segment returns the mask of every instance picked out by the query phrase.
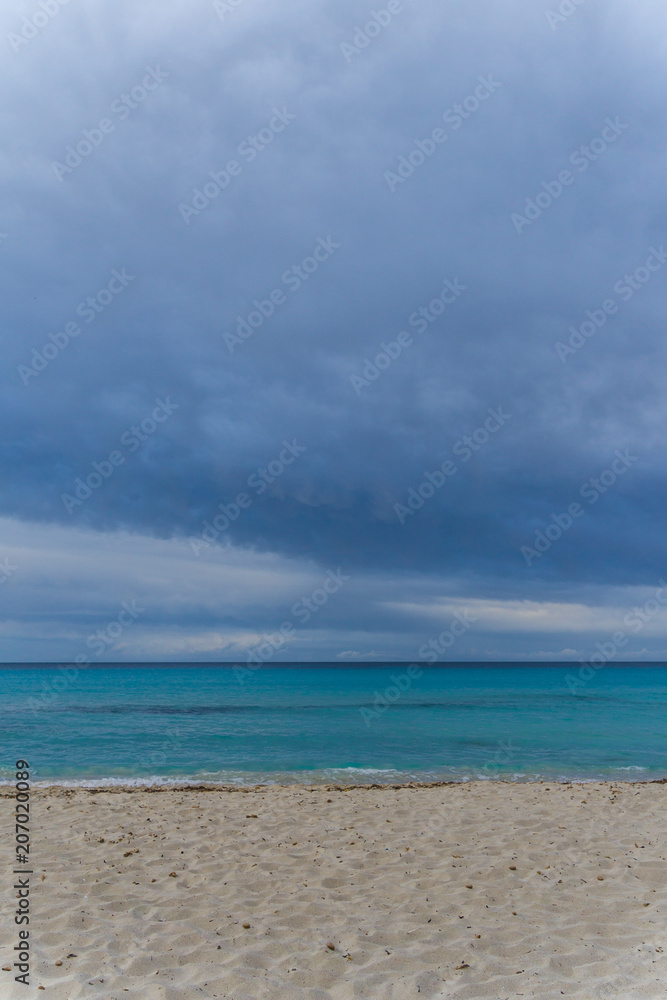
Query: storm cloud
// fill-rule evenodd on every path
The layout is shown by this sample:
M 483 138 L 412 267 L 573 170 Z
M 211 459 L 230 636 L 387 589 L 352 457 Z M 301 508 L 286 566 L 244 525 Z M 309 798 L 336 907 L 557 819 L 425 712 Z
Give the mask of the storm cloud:
M 100 565 L 111 551 L 127 553 L 149 610 L 117 657 L 235 659 L 289 616 L 294 603 L 339 567 L 350 579 L 279 658 L 406 658 L 459 609 L 478 607 L 478 631 L 462 637 L 460 659 L 577 655 L 620 618 L 667 573 L 664 308 L 667 267 L 665 193 L 665 12 L 656 2 L 607 3 L 399 0 L 367 6 L 347 1 L 128 2 L 6 4 L 0 16 L 3 136 L 0 257 L 3 344 L 0 512 L 6 551 L 32 553 L 5 583 L 5 659 L 67 659 L 95 615 L 103 621 L 130 592 Z M 667 643 L 653 622 L 648 650 L 658 656 Z M 58 550 L 63 578 L 54 573 L 51 552 Z M 645 656 L 647 632 L 631 653 Z

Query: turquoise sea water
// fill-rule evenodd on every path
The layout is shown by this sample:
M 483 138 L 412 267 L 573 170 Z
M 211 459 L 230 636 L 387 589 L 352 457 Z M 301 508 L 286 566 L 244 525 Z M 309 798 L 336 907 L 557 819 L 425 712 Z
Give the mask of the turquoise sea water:
M 7 665 L 0 668 L 0 781 L 9 780 L 16 758 L 28 759 L 34 782 L 73 783 L 200 781 L 250 784 L 272 782 L 390 783 L 407 780 L 536 779 L 646 779 L 667 777 L 667 667 L 660 665 L 606 666 L 571 693 L 566 677 L 578 676 L 579 664 L 425 666 L 420 677 L 409 678 L 406 664 L 330 666 L 266 666 L 248 673 L 229 665 L 175 665 L 93 666 L 74 675 L 58 665 Z

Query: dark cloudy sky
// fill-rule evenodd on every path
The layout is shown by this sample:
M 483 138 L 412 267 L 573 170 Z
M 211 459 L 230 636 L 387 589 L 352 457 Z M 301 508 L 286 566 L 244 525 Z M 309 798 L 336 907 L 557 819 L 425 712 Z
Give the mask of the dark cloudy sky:
M 225 0 L 59 1 L 13 0 L 2 6 L 0 272 L 2 284 L 1 655 L 3 660 L 66 660 L 91 647 L 87 638 L 117 621 L 124 601 L 142 609 L 103 649 L 106 660 L 243 660 L 286 622 L 293 626 L 273 660 L 412 659 L 458 617 L 467 622 L 441 659 L 578 659 L 625 628 L 624 658 L 665 658 L 667 620 L 653 603 L 631 629 L 623 619 L 653 598 L 667 572 L 665 348 L 667 110 L 665 104 L 667 16 L 658 1 L 407 0 L 369 5 L 349 0 Z

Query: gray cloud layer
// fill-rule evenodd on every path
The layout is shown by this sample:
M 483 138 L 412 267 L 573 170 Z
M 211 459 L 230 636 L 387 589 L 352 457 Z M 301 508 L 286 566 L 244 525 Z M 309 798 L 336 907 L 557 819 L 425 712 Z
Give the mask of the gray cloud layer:
M 278 458 L 285 440 L 307 448 L 230 524 L 224 536 L 239 546 L 367 574 L 424 574 L 467 596 L 574 597 L 584 585 L 652 585 L 665 571 L 664 317 L 665 239 L 664 11 L 656 2 L 583 4 L 554 19 L 559 4 L 408 1 L 366 45 L 357 31 L 380 5 L 245 0 L 235 8 L 171 2 L 66 4 L 26 43 L 13 41 L 39 6 L 4 7 L 0 32 L 8 38 L 0 72 L 4 101 L 0 262 L 6 363 L 2 375 L 1 513 L 21 520 L 189 539 L 245 489 L 252 473 Z M 457 472 L 402 524 L 395 510 L 448 458 Z M 61 498 L 115 451 L 124 459 L 84 503 L 66 506 Z M 519 551 L 577 501 L 584 512 L 543 552 L 528 561 Z M 405 329 L 413 340 L 377 377 L 366 364 Z M 466 434 L 479 444 L 490 407 L 512 416 L 464 461 Z M 466 289 L 437 316 L 431 304 L 447 280 Z M 581 493 L 584 484 L 613 466 L 617 450 L 630 457 L 624 471 Z M 206 184 L 232 161 L 238 163 L 205 208 Z M 148 432 L 157 400 L 170 398 L 178 409 Z M 92 148 L 79 162 L 65 151 L 86 137 Z M 248 339 L 232 339 L 249 315 L 257 327 Z M 425 330 L 414 314 L 428 308 Z

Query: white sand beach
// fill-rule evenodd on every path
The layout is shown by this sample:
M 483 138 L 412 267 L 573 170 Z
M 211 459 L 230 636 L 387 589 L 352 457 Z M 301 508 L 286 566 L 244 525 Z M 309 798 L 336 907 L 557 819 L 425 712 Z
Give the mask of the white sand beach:
M 667 868 L 666 853 L 667 785 L 659 783 L 522 784 L 480 782 L 468 784 L 340 789 L 297 786 L 252 789 L 108 790 L 32 788 L 31 990 L 13 982 L 13 971 L 0 971 L 0 997 L 45 995 L 56 1000 L 191 1000 L 195 998 L 341 1000 L 403 1000 L 407 998 L 586 1000 L 651 1000 L 667 997 Z M 3 960 L 14 945 L 12 869 L 5 854 L 2 906 Z M 0 806 L 5 843 L 10 841 L 13 805 L 4 788 Z

